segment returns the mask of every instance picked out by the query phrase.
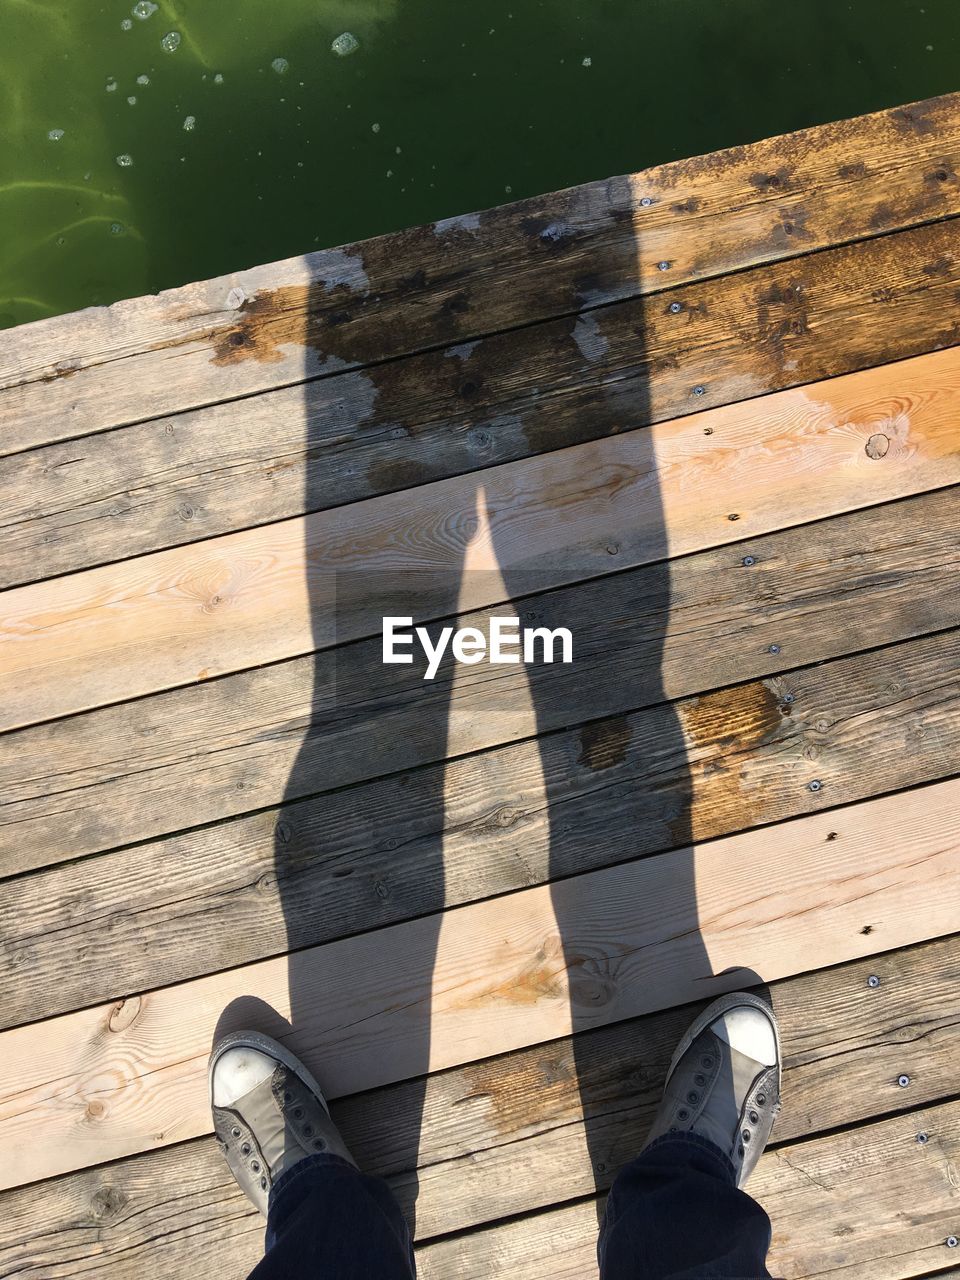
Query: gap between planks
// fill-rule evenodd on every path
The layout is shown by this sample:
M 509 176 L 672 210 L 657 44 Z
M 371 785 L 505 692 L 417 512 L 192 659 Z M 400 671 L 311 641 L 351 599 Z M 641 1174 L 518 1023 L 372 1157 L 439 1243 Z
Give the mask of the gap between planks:
M 299 1044 L 330 1097 L 337 1097 L 737 988 L 755 971 L 765 981 L 820 967 L 870 954 L 875 946 L 865 922 L 880 930 L 886 947 L 898 947 L 951 932 L 960 912 L 960 778 L 581 876 L 342 941 L 0 1034 L 0 1140 L 8 1154 L 0 1186 L 35 1180 L 201 1134 L 210 1126 L 204 1071 L 213 1035 L 250 1018 L 250 996 L 294 1020 Z

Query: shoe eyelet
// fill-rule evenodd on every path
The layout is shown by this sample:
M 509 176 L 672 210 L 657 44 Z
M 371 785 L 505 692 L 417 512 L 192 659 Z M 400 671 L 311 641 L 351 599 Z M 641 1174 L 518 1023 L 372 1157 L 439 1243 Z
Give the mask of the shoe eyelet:
M 757 1097 L 757 1102 L 760 1106 L 764 1106 L 766 1103 L 766 1098 L 764 1094 L 759 1094 Z
M 750 1139 L 750 1130 L 744 1129 L 741 1136 L 742 1138 L 742 1142 L 745 1144 L 749 1143 Z
M 303 1131 L 305 1136 L 311 1137 L 313 1133 L 313 1126 L 309 1124 L 306 1124 Z
M 713 1059 L 708 1055 L 701 1058 L 701 1066 L 705 1069 L 709 1070 L 713 1065 Z
M 252 1148 L 250 1143 L 244 1143 L 241 1147 L 241 1152 L 244 1156 L 248 1156 L 251 1152 Z
M 699 1095 L 694 1091 L 690 1091 L 687 1095 L 687 1101 L 693 1105 L 696 1105 L 699 1100 Z
M 268 1184 L 265 1176 L 260 1178 L 260 1183 L 261 1189 L 266 1190 Z
M 241 1132 L 240 1128 L 235 1126 L 231 1131 L 233 1138 L 241 1138 Z
M 682 1121 L 686 1121 L 689 1116 L 689 1112 L 684 1108 L 677 1111 L 677 1118 Z
M 750 1111 L 749 1115 L 749 1119 L 751 1123 L 755 1125 L 759 1123 L 759 1114 L 755 1111 Z
M 293 1112 L 294 1118 L 301 1119 L 303 1115 L 303 1107 L 296 1107 Z
M 744 1158 L 745 1154 L 745 1150 L 742 1144 L 738 1148 L 738 1154 L 740 1158 Z
M 695 1084 L 700 1087 L 705 1086 L 706 1082 L 706 1077 L 701 1074 L 697 1074 L 695 1077 Z
M 283 1095 L 283 1099 L 285 1103 L 290 1103 L 292 1100 L 292 1093 L 288 1090 L 284 1090 Z
M 259 1174 L 261 1167 L 258 1161 L 254 1160 L 251 1164 L 251 1169 L 255 1174 Z
M 323 1139 L 317 1137 L 312 1144 L 315 1150 L 321 1151 L 326 1148 L 326 1144 Z

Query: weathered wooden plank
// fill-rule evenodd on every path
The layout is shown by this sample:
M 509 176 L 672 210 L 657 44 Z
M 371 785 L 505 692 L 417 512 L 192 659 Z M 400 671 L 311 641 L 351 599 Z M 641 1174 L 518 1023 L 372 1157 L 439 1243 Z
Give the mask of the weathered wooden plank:
M 679 289 L 668 303 L 661 297 L 564 319 L 309 384 L 28 453 L 0 462 L 0 509 L 3 513 L 0 584 L 8 586 L 275 521 L 614 434 L 649 423 L 914 355 L 957 342 L 955 294 L 960 283 L 959 224 L 951 222 Z
M 0 694 L 0 726 L 9 729 L 278 660 L 380 631 L 383 613 L 410 613 L 421 619 L 491 604 L 510 596 L 502 581 L 524 577 L 541 589 L 579 580 L 960 482 L 960 347 L 929 355 L 559 451 L 418 488 L 25 587 L 0 595 L 0 645 L 7 677 Z
M 960 213 L 960 104 L 954 95 L 829 125 L 459 218 L 133 300 L 32 324 L 4 336 L 0 369 L 2 449 L 12 451 L 277 387 L 326 373 L 658 290 L 669 286 Z
M 203 1083 L 207 1055 L 215 1032 L 251 1018 L 251 996 L 295 1022 L 299 1042 L 333 1098 L 734 989 L 753 971 L 770 980 L 818 967 L 873 953 L 878 935 L 890 949 L 945 934 L 956 926 L 960 904 L 960 779 L 910 791 L 759 830 L 584 875 L 402 924 L 0 1034 L 0 1137 L 8 1154 L 0 1185 L 10 1186 L 170 1143 L 208 1131 L 209 1117 Z
M 952 1169 L 960 1153 L 960 1104 L 953 1102 L 857 1129 L 771 1151 L 762 1158 L 748 1188 L 770 1213 L 775 1235 L 768 1264 L 772 1275 L 791 1278 L 827 1275 L 833 1280 L 901 1280 L 951 1267 L 952 1253 L 945 1241 L 955 1231 L 960 1199 Z M 511 1280 L 591 1280 L 596 1277 L 597 1204 L 590 1201 L 426 1246 L 418 1255 L 418 1271 L 423 1280 L 486 1280 L 509 1276 Z M 927 1145 L 917 1144 L 915 1135 L 920 1127 L 932 1135 Z
M 501 749 L 338 793 L 28 876 L 5 885 L 0 944 L 11 980 L 0 1014 L 0 1026 L 12 1026 L 425 914 L 666 849 L 931 781 L 960 771 L 960 630 L 702 695 Z
M 950 490 L 671 561 L 669 575 L 658 565 L 516 602 L 521 615 L 546 626 L 570 625 L 576 637 L 575 679 L 568 668 L 503 669 L 494 683 L 487 668 L 446 668 L 428 685 L 414 668 L 395 668 L 387 686 L 376 641 L 25 730 L 0 740 L 0 866 L 8 875 L 417 766 L 591 719 L 612 715 L 872 646 L 950 627 L 960 622 L 960 557 L 957 553 L 956 491 Z M 304 834 L 291 836 L 290 857 L 307 858 L 309 846 L 338 813 L 356 831 L 350 796 L 313 807 L 311 820 L 288 814 L 283 823 Z M 441 787 L 433 774 L 407 783 L 417 789 L 425 824 L 421 840 L 440 830 Z M 278 816 L 275 811 L 256 818 L 237 843 L 269 850 Z M 463 796 L 480 796 L 487 783 L 465 762 L 452 767 Z M 528 787 L 537 778 L 536 754 L 508 757 Z M 324 716 L 322 690 L 333 688 L 341 716 Z M 388 783 L 386 810 L 395 812 L 403 793 Z M 189 861 L 205 847 L 200 836 L 181 852 Z M 675 729 L 662 739 L 682 753 Z M 460 623 L 484 623 L 481 617 L 461 616 Z
M 412 1081 L 334 1105 L 337 1122 L 364 1168 L 388 1178 L 404 1209 L 414 1216 L 420 1240 L 606 1189 L 617 1170 L 643 1144 L 671 1053 L 693 1012 L 688 1008 L 659 1013 L 543 1046 L 436 1074 L 426 1087 Z M 784 1107 L 774 1135 L 779 1143 L 882 1115 L 904 1105 L 929 1104 L 954 1090 L 960 1024 L 955 998 L 960 950 L 954 937 L 772 984 L 771 993 L 784 1037 Z M 202 1272 L 214 1258 L 219 1275 L 242 1277 L 260 1255 L 260 1227 L 208 1139 L 201 1139 L 0 1196 L 0 1275 L 41 1274 L 52 1279 L 95 1272 L 107 1280 L 138 1280 L 146 1251 L 157 1249 L 150 1266 L 159 1279 L 182 1275 L 186 1257 Z M 908 1098 L 894 1082 L 904 1072 L 912 1077 Z M 925 1122 L 933 1144 L 939 1139 L 939 1126 Z M 881 978 L 879 989 L 866 985 L 871 973 Z

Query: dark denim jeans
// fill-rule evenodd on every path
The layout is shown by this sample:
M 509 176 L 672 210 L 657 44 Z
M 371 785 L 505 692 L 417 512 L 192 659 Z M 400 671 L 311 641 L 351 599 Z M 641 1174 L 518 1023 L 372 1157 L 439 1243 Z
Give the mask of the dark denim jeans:
M 761 1207 L 736 1186 L 733 1168 L 719 1149 L 695 1135 L 664 1136 L 622 1170 L 609 1193 L 598 1249 L 601 1280 L 770 1280 L 765 1261 L 771 1235 L 770 1221 Z M 265 1256 L 249 1280 L 411 1280 L 415 1275 L 413 1250 L 402 1212 L 383 1180 L 361 1174 L 339 1157 L 322 1154 L 307 1158 L 279 1179 L 271 1198 Z

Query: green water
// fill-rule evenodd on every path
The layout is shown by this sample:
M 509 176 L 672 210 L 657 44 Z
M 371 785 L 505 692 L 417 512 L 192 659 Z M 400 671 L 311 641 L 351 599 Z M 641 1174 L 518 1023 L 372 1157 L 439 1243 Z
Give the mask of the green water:
M 132 0 L 0 0 L 0 327 L 134 295 L 521 197 L 960 88 L 960 0 L 794 0 L 483 0 L 162 0 L 146 19 L 131 15 Z M 339 58 L 330 43 L 347 30 L 360 42 L 355 53 Z M 163 36 L 179 33 L 179 48 L 164 51 Z

